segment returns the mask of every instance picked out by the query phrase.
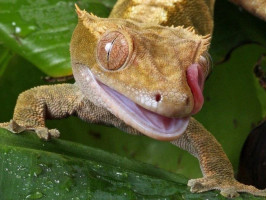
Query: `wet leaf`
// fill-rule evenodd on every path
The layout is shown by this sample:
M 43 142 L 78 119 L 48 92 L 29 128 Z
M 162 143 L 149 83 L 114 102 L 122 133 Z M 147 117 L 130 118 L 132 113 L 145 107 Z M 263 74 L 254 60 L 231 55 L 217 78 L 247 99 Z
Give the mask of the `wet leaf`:
M 215 191 L 198 194 L 192 194 L 186 185 L 186 180 L 183 176 L 172 174 L 149 165 L 137 162 L 112 154 L 86 146 L 80 144 L 59 140 L 54 140 L 50 142 L 41 141 L 36 135 L 25 133 L 21 135 L 12 134 L 4 129 L 0 129 L 0 192 L 0 199 L 7 199 L 102 199 L 167 199 L 184 199 L 188 200 L 193 199 L 225 199 Z M 257 198 L 250 195 L 242 195 L 238 200 L 247 199 L 265 199 L 263 198 Z

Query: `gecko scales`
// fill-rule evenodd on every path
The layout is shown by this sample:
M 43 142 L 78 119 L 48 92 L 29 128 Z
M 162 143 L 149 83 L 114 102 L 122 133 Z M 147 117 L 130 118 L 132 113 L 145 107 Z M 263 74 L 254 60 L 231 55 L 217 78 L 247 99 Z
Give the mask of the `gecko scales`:
M 185 1 L 177 0 L 118 0 L 111 13 L 109 18 L 100 18 L 81 10 L 76 6 L 78 21 L 71 40 L 70 49 L 71 60 L 75 84 L 61 84 L 49 86 L 41 86 L 30 89 L 19 95 L 12 121 L 0 124 L 0 126 L 16 133 L 28 130 L 34 131 L 40 138 L 47 140 L 53 137 L 59 137 L 60 133 L 57 129 L 48 129 L 45 125 L 45 119 L 59 119 L 74 115 L 90 123 L 100 123 L 117 127 L 130 134 L 142 134 L 155 139 L 169 141 L 173 144 L 189 152 L 198 159 L 203 173 L 203 178 L 189 180 L 188 184 L 192 192 L 202 192 L 215 189 L 220 190 L 222 195 L 228 197 L 237 197 L 239 192 L 245 192 L 265 197 L 265 191 L 256 189 L 255 187 L 242 184 L 235 180 L 232 166 L 221 146 L 212 135 L 198 122 L 190 116 L 200 111 L 204 101 L 202 92 L 205 80 L 211 69 L 211 63 L 208 51 L 213 28 L 213 16 L 214 0 Z

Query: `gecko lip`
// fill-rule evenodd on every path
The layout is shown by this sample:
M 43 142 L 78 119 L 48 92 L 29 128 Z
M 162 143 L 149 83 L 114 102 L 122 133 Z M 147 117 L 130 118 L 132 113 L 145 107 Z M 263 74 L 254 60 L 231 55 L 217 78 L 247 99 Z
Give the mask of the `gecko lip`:
M 139 131 L 153 138 L 163 140 L 170 140 L 179 137 L 186 129 L 189 121 L 189 117 L 183 118 L 171 118 L 160 115 L 154 112 L 148 110 L 140 106 L 129 99 L 123 95 L 112 89 L 101 82 L 97 81 L 100 87 L 119 105 L 121 109 L 125 110 L 131 119 L 135 121 L 139 125 L 133 128 L 139 129 L 137 128 L 140 127 L 147 130 L 150 133 L 148 134 L 142 130 Z
M 194 106 L 192 111 L 191 114 L 195 114 L 199 112 L 200 111 L 202 107 L 204 102 L 203 91 L 204 84 L 205 80 L 205 75 L 203 71 L 203 67 L 199 64 L 193 64 L 189 66 L 186 72 L 187 72 L 187 81 L 193 95 L 194 99 Z

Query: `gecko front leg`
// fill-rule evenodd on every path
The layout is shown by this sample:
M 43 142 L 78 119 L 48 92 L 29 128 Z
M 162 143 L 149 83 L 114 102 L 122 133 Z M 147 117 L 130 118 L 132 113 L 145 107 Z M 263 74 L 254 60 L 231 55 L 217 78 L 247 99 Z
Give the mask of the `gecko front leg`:
M 257 196 L 265 196 L 266 190 L 260 190 L 252 186 L 245 185 L 237 181 L 234 177 L 234 172 L 231 164 L 229 160 L 223 150 L 221 146 L 211 134 L 198 122 L 195 119 L 191 118 L 189 125 L 185 133 L 179 138 L 171 143 L 187 151 L 193 155 L 199 160 L 201 169 L 203 174 L 203 178 L 193 179 L 189 180 L 187 185 L 191 187 L 191 192 L 197 192 L 197 193 L 215 189 L 220 190 L 222 195 L 226 197 L 235 197 L 239 196 L 238 192 L 243 192 L 250 193 Z
M 57 84 L 59 85 L 42 86 L 36 87 L 28 90 L 20 94 L 17 100 L 16 106 L 14 111 L 13 118 L 10 122 L 0 123 L 0 127 L 5 128 L 14 133 L 19 133 L 27 130 L 34 131 L 41 139 L 48 140 L 52 137 L 59 137 L 60 133 L 57 129 L 48 129 L 45 125 L 45 119 L 57 119 L 64 118 L 71 115 L 75 115 L 82 101 L 83 96 L 80 91 L 75 85 L 69 84 Z
M 13 116 L 13 119 L 8 122 L 0 124 L 0 127 L 5 128 L 14 133 L 19 133 L 27 130 L 34 131 L 41 138 L 47 140 L 53 137 L 59 137 L 60 133 L 57 129 L 48 129 L 45 125 L 45 120 L 48 119 L 59 118 L 63 118 L 74 114 L 76 109 L 79 104 L 80 100 L 80 96 L 76 94 L 79 92 L 77 87 L 73 85 L 69 84 L 58 84 L 60 85 L 41 86 L 30 89 L 20 94 L 17 100 Z
M 113 125 L 125 131 L 134 134 L 139 133 L 131 127 L 126 125 L 122 120 L 118 120 L 115 116 L 103 107 L 97 106 L 85 97 L 80 90 L 75 84 L 56 84 L 58 85 L 41 86 L 30 89 L 20 94 L 17 101 L 13 116 L 10 122 L 0 123 L 0 127 L 8 130 L 14 133 L 18 133 L 29 130 L 30 131 L 34 131 L 41 139 L 48 140 L 53 137 L 58 138 L 61 133 L 56 129 L 48 129 L 45 124 L 45 119 L 58 119 L 65 118 L 72 115 L 77 116 L 83 120 L 90 123 L 99 123 L 109 125 Z

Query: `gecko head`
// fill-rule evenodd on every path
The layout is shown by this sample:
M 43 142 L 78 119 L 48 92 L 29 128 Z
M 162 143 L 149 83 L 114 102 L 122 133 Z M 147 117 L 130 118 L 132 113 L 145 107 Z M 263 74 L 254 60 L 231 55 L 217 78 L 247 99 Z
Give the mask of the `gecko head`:
M 210 37 L 197 35 L 191 28 L 175 27 L 165 27 L 157 25 L 140 23 L 124 19 L 100 18 L 81 10 L 76 6 L 79 19 L 78 24 L 73 34 L 70 47 L 73 73 L 77 83 L 85 95 L 96 104 L 100 106 L 104 106 L 112 113 L 134 128 L 147 135 L 154 138 L 164 140 L 171 140 L 177 138 L 186 129 L 190 116 L 201 109 L 203 102 L 203 98 L 202 91 L 205 79 L 208 74 L 210 69 L 207 51 L 209 44 Z

